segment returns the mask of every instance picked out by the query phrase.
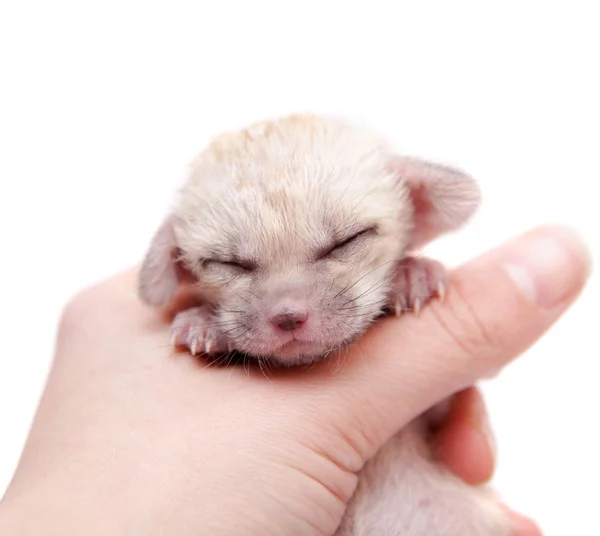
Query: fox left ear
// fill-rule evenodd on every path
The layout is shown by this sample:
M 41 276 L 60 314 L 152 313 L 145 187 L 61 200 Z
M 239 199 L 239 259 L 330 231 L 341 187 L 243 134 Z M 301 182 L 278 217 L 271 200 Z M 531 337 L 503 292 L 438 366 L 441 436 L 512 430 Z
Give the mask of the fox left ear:
M 179 257 L 179 251 L 174 230 L 175 217 L 171 215 L 165 219 L 156 232 L 150 244 L 141 266 L 138 281 L 138 294 L 142 301 L 150 305 L 159 306 L 167 304 L 175 295 L 180 285 L 191 283 L 195 280 L 190 271 L 183 263 Z
M 481 201 L 481 192 L 476 182 L 468 175 L 457 169 L 411 157 L 396 157 L 392 163 L 392 167 L 398 178 L 406 185 L 414 212 L 414 228 L 409 246 L 412 250 L 420 248 L 440 235 L 455 230 L 464 224 L 474 215 Z

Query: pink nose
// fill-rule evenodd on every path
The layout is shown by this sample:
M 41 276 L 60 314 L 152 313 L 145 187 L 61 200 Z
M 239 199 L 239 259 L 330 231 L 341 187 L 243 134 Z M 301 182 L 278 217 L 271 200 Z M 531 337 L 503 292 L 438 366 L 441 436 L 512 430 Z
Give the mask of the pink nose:
M 274 315 L 270 318 L 270 322 L 279 329 L 286 331 L 291 331 L 299 329 L 306 321 L 308 317 L 308 313 L 304 310 L 286 310 Z

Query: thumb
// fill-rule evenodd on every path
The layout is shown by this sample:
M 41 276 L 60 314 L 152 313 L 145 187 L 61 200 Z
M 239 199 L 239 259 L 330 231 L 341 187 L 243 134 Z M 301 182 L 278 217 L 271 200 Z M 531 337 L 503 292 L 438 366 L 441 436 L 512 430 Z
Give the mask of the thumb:
M 338 372 L 326 388 L 329 403 L 347 417 L 348 428 L 344 432 L 355 436 L 356 445 L 367 457 L 410 420 L 444 398 L 475 383 L 479 379 L 495 373 L 530 346 L 555 322 L 574 300 L 583 287 L 590 271 L 591 261 L 586 249 L 579 238 L 570 231 L 560 228 L 547 227 L 535 230 L 515 239 L 450 273 L 445 301 L 432 300 L 418 316 L 406 315 L 399 318 L 388 318 L 378 323 L 349 350 L 348 365 Z

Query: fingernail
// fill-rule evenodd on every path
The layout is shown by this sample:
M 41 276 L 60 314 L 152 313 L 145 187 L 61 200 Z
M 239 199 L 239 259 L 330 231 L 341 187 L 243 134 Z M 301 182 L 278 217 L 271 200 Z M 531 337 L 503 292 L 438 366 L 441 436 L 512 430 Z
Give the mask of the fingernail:
M 541 533 L 536 523 L 531 520 L 530 519 L 515 513 L 511 511 L 510 515 L 511 519 L 511 528 L 512 536 L 541 536 Z
M 486 413 L 486 417 L 482 421 L 479 428 L 480 433 L 482 434 L 487 444 L 490 454 L 492 460 L 497 460 L 497 443 L 496 438 L 492 430 L 491 425 Z
M 578 234 L 568 228 L 554 227 L 537 230 L 516 240 L 507 250 L 503 266 L 516 285 L 527 298 L 542 308 L 551 309 L 573 297 L 581 288 L 591 269 L 591 257 L 585 244 Z
M 474 397 L 472 405 L 471 423 L 476 432 L 481 435 L 484 444 L 489 452 L 492 461 L 496 459 L 497 455 L 497 444 L 495 436 L 492 429 L 489 417 L 482 395 L 479 393 L 474 391 L 472 395 Z

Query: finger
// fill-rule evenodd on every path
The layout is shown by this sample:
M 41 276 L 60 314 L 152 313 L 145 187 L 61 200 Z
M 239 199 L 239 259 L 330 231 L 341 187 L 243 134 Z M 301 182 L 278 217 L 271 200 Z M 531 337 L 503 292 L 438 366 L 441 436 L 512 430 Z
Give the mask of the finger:
M 586 248 L 575 234 L 565 229 L 548 227 L 534 230 L 449 273 L 450 282 L 445 301 L 433 300 L 419 316 L 404 316 L 399 319 L 390 318 L 378 323 L 349 350 L 347 364 L 335 378 L 323 383 L 324 403 L 334 408 L 336 417 L 342 412 L 348 417 L 347 425 L 363 455 L 369 456 L 406 423 L 439 401 L 496 372 L 534 343 L 562 314 L 581 291 L 589 274 L 591 262 Z
M 482 396 L 478 389 L 474 387 L 460 392 L 453 397 L 450 412 L 440 429 L 436 431 L 434 439 L 436 457 L 461 479 L 472 485 L 479 485 L 488 481 L 493 474 L 495 461 L 495 443 L 492 437 L 484 401 Z

